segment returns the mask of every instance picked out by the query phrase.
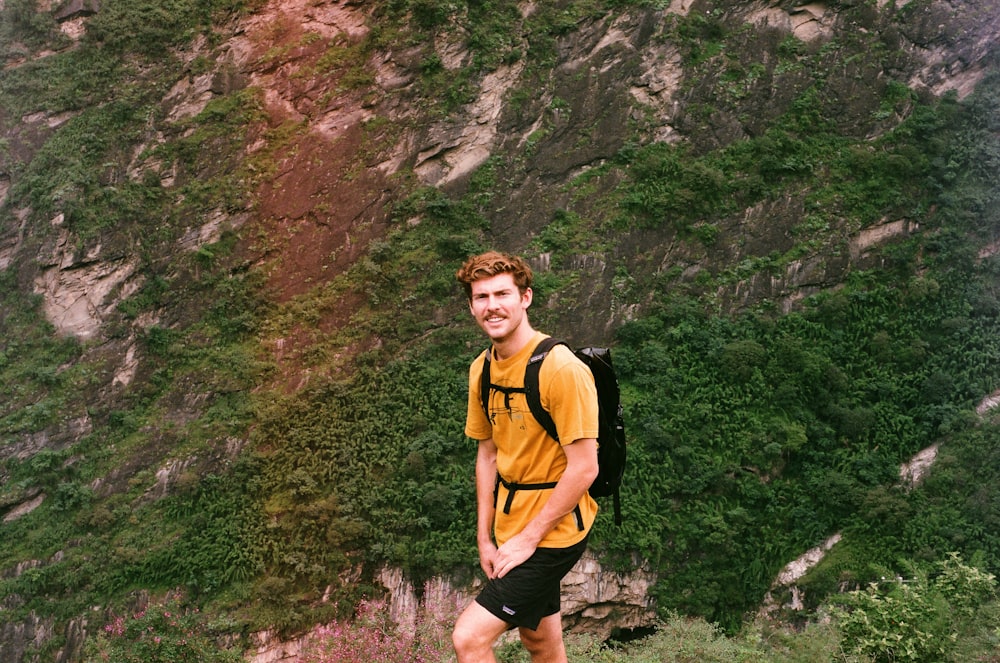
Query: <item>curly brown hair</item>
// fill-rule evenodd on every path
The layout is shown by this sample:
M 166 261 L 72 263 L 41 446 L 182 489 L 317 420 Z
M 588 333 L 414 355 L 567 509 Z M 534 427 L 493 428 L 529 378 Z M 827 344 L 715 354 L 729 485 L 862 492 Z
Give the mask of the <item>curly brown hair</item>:
M 532 285 L 533 274 L 529 265 L 520 257 L 495 251 L 489 251 L 469 258 L 456 273 L 456 278 L 462 285 L 467 296 L 471 301 L 472 293 L 472 284 L 476 281 L 509 272 L 513 277 L 514 282 L 522 294 Z

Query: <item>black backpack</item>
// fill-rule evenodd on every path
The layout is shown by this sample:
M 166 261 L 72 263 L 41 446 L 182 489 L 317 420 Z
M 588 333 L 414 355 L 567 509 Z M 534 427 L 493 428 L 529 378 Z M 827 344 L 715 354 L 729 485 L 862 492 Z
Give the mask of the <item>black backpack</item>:
M 598 397 L 599 411 L 598 457 L 599 471 L 588 492 L 594 497 L 613 497 L 615 524 L 621 525 L 620 489 L 626 462 L 626 445 L 623 414 L 618 381 L 613 366 L 609 349 L 598 347 L 582 347 L 573 352 L 590 370 L 594 377 Z M 523 392 L 532 415 L 551 437 L 558 441 L 558 435 L 551 417 L 540 402 L 539 373 L 542 362 L 553 347 L 560 344 L 569 346 L 563 341 L 548 336 L 537 345 L 527 363 L 523 388 L 511 388 L 490 384 L 490 350 L 486 351 L 481 381 L 481 397 L 484 410 L 489 416 L 489 394 L 491 389 L 500 391 L 508 395 L 513 392 Z M 518 486 L 521 490 L 535 486 Z

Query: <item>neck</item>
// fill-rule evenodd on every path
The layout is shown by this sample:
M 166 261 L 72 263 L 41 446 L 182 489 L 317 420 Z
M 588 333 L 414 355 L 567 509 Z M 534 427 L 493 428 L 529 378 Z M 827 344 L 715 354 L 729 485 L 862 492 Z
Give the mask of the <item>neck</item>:
M 495 356 L 499 359 L 506 359 L 512 357 L 525 347 L 535 335 L 535 330 L 525 321 L 518 328 L 515 333 L 507 337 L 497 339 L 493 339 L 493 351 Z

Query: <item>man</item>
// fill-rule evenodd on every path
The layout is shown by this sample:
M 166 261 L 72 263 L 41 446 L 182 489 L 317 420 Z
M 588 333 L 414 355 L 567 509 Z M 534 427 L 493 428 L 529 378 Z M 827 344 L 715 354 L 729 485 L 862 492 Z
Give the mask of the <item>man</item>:
M 526 315 L 533 297 L 531 268 L 520 258 L 491 251 L 468 259 L 456 275 L 467 295 L 472 316 L 493 344 L 471 364 L 465 435 L 479 442 L 476 463 L 477 537 L 481 566 L 488 579 L 481 593 L 460 615 L 453 632 L 453 643 L 460 663 L 494 663 L 493 645 L 499 636 L 515 626 L 533 663 L 566 663 L 560 611 L 560 581 L 582 555 L 598 507 L 587 491 L 597 473 L 598 403 L 592 375 L 565 345 L 554 346 L 542 364 L 539 376 L 541 401 L 555 422 L 560 442 L 549 436 L 531 414 L 523 392 L 525 367 L 537 343 L 547 336 L 533 330 Z M 484 412 L 480 386 L 486 352 L 490 352 L 489 414 Z

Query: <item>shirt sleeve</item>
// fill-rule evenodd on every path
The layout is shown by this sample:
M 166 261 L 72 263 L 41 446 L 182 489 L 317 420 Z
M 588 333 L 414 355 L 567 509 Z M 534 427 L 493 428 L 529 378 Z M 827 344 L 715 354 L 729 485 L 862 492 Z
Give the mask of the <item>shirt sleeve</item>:
M 485 352 L 475 359 L 470 366 L 466 424 L 465 429 L 466 436 L 475 440 L 484 440 L 492 437 L 492 426 L 482 407 L 481 394 L 481 384 L 482 370 Z
M 584 438 L 597 438 L 599 431 L 598 398 L 593 376 L 588 368 L 566 346 L 558 346 L 553 349 L 554 354 L 549 358 L 557 359 L 549 368 L 550 374 L 539 376 L 542 387 L 542 403 L 552 418 L 559 436 L 560 444 L 565 445 Z M 543 371 L 547 367 L 543 363 Z

